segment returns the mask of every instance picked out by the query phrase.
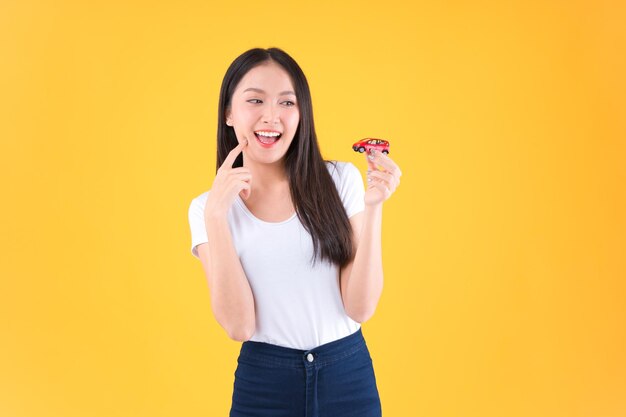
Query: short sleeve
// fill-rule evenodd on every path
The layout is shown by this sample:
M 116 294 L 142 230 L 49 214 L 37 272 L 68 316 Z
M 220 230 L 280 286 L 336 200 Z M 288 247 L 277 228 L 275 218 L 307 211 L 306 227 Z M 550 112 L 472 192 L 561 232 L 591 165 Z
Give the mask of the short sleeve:
M 208 242 L 204 217 L 204 209 L 206 202 L 206 193 L 193 199 L 190 204 L 188 211 L 188 217 L 191 234 L 191 251 L 192 255 L 199 259 L 199 256 L 197 250 L 197 245 Z
M 340 184 L 338 188 L 339 193 L 348 217 L 349 218 L 365 209 L 364 198 L 365 190 L 361 174 L 356 166 L 349 162 L 340 163 Z

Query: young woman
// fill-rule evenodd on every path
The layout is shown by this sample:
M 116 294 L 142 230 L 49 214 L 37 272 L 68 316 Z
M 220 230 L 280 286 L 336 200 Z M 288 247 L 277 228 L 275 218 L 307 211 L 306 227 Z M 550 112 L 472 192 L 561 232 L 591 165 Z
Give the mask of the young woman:
M 381 406 L 372 361 L 359 325 L 373 315 L 383 287 L 381 244 L 382 206 L 399 184 L 401 171 L 389 157 L 380 153 L 368 154 L 368 187 L 364 189 L 361 174 L 352 163 L 322 160 L 314 127 L 311 97 L 307 81 L 300 67 L 287 53 L 277 48 L 264 49 L 254 48 L 240 55 L 228 68 L 221 87 L 218 115 L 217 172 L 210 190 L 193 199 L 189 208 L 193 255 L 200 259 L 208 281 L 213 314 L 230 338 L 242 342 L 236 370 L 230 416 L 357 416 L 381 416 Z

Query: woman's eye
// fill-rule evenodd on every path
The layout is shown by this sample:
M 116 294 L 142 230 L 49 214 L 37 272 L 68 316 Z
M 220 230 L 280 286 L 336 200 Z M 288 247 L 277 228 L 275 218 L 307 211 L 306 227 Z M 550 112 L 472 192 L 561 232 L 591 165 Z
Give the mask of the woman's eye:
M 295 105 L 295 103 L 291 101 L 285 101 L 284 103 L 288 105 L 290 107 Z
M 248 102 L 260 102 L 258 103 L 263 102 L 261 100 L 257 99 L 250 99 L 252 100 L 248 100 Z M 257 104 L 257 103 L 253 103 L 256 104 Z

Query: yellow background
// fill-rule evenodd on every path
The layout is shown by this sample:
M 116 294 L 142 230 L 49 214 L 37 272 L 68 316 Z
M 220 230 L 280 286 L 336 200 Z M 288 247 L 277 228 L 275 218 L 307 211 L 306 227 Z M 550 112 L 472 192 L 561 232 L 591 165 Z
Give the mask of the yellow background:
M 202 1 L 0 1 L 0 144 L 1 189 L 0 278 L 0 417 L 191 417 L 228 415 L 239 343 L 229 340 L 210 312 L 208 289 L 200 262 L 191 256 L 187 210 L 191 199 L 210 188 L 214 174 L 218 89 L 229 62 L 248 48 L 278 46 L 290 53 L 304 69 L 312 90 L 317 130 L 324 157 L 354 162 L 365 173 L 365 159 L 351 150 L 351 143 L 367 135 L 391 140 L 391 157 L 403 168 L 402 184 L 384 208 L 383 237 L 385 288 L 375 316 L 362 327 L 373 358 L 385 416 L 626 417 L 626 81 L 626 7 L 622 1 L 510 1 L 386 2 Z

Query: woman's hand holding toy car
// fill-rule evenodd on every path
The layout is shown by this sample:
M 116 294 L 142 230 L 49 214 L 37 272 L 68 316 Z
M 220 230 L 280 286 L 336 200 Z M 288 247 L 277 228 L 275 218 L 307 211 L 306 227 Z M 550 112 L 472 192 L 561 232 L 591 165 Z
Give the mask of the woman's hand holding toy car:
M 379 151 L 371 150 L 367 154 L 368 169 L 367 178 L 368 186 L 365 195 L 365 202 L 366 206 L 372 206 L 381 204 L 391 196 L 399 185 L 402 172 L 396 163 L 386 155 Z M 383 169 L 378 169 L 379 165 Z

